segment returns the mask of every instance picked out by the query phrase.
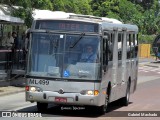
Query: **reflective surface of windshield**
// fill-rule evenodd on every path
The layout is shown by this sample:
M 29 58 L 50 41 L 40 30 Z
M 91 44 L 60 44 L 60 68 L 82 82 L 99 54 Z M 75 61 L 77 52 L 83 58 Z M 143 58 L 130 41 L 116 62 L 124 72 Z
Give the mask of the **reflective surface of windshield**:
M 77 35 L 64 34 L 38 33 L 32 33 L 31 48 L 29 56 L 28 74 L 35 76 L 40 76 L 56 78 L 80 79 L 96 80 L 99 79 L 99 70 L 100 66 L 99 59 L 100 55 L 99 51 L 99 45 L 100 39 L 98 36 L 84 35 L 83 36 L 79 34 Z

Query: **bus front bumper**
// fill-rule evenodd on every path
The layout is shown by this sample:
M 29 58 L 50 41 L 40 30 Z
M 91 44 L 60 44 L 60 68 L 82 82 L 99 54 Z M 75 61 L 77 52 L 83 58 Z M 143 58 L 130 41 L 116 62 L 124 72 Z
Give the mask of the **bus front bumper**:
M 86 105 L 97 106 L 101 106 L 102 103 L 98 102 L 100 98 L 99 96 L 100 94 L 96 96 L 94 95 L 82 95 L 79 93 L 66 93 L 60 94 L 57 92 L 48 91 L 38 92 L 34 92 L 26 91 L 26 101 L 35 102 L 53 103 L 57 104 L 72 105 Z

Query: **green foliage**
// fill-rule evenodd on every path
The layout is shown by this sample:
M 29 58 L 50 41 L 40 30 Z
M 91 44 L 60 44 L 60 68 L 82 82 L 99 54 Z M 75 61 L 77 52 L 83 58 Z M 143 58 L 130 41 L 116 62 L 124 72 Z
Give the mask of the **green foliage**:
M 129 23 L 133 23 L 133 21 L 138 14 L 139 16 L 139 13 L 137 9 L 136 10 L 136 6 L 129 1 L 125 0 L 121 0 L 121 2 L 119 4 L 119 14 L 120 18 L 124 21 L 122 22 Z
M 1 0 L 0 3 L 2 3 L 7 4 L 13 8 L 13 15 L 21 18 L 24 19 L 27 26 L 30 27 L 32 19 L 31 14 L 33 9 L 46 9 L 56 11 L 63 11 L 73 13 L 82 14 L 93 15 L 97 16 L 104 17 L 114 18 L 124 22 L 124 23 L 135 24 L 139 27 L 139 30 L 140 34 L 145 34 L 149 35 L 158 34 L 160 31 L 160 5 L 157 0 Z M 20 9 L 15 9 L 13 6 L 17 5 L 15 6 L 22 6 L 18 8 Z
M 149 9 L 153 6 L 154 2 L 154 0 L 141 0 L 143 1 L 139 1 L 139 3 L 145 10 Z M 134 1 L 135 1 L 136 0 L 134 0 Z
M 14 16 L 19 17 L 23 19 L 24 19 L 25 23 L 27 27 L 30 27 L 32 22 L 32 9 L 29 9 L 25 8 L 27 9 L 21 8 L 17 9 L 19 10 L 14 10 L 12 14 Z
M 145 35 L 139 34 L 138 38 L 139 40 L 139 44 L 143 43 L 144 44 L 152 44 L 156 36 L 157 35 Z
M 90 0 L 52 0 L 53 5 L 54 9 L 52 10 L 57 11 L 63 11 L 71 13 L 84 14 L 92 14 L 92 10 L 90 4 L 89 6 Z
M 76 2 L 76 6 L 77 6 L 79 10 L 79 14 L 83 14 L 92 15 L 92 10 L 90 4 L 89 6 L 90 0 L 77 0 L 77 2 Z M 76 1 L 76 0 L 73 0 L 75 1 Z
M 12 15 L 18 17 L 19 17 L 25 20 L 26 25 L 29 27 L 31 26 L 32 18 L 32 13 L 33 9 L 37 8 L 38 9 L 48 9 L 52 10 L 53 8 L 52 4 L 50 0 L 2 0 L 0 3 L 6 4 L 10 6 L 12 9 Z M 15 7 L 15 6 L 19 6 L 20 7 Z
M 52 10 L 53 8 L 52 4 L 50 0 L 31 0 L 31 4 L 32 8 L 45 9 Z
M 93 11 L 93 15 L 105 17 L 106 16 L 109 14 L 111 15 L 112 14 L 114 16 L 113 14 L 116 13 L 118 13 L 119 9 L 118 5 L 119 5 L 120 0 L 92 0 L 91 2 L 91 6 Z

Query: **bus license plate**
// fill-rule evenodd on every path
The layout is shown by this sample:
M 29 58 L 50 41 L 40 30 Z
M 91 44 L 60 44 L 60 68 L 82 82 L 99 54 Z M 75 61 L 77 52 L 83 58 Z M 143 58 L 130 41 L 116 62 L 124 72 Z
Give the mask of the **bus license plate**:
M 67 102 L 67 98 L 65 98 L 55 97 L 55 101 L 58 102 Z

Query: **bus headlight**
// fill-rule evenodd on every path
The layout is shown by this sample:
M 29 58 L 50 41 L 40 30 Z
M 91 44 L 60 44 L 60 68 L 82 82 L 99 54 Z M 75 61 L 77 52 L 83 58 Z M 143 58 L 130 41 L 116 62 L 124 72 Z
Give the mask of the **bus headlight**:
M 97 90 L 84 90 L 80 92 L 80 94 L 85 95 L 93 95 L 97 96 L 99 93 L 99 91 Z
M 33 92 L 37 91 L 36 90 L 36 87 L 30 87 L 30 91 Z
M 93 95 L 93 91 L 87 91 L 87 95 Z

